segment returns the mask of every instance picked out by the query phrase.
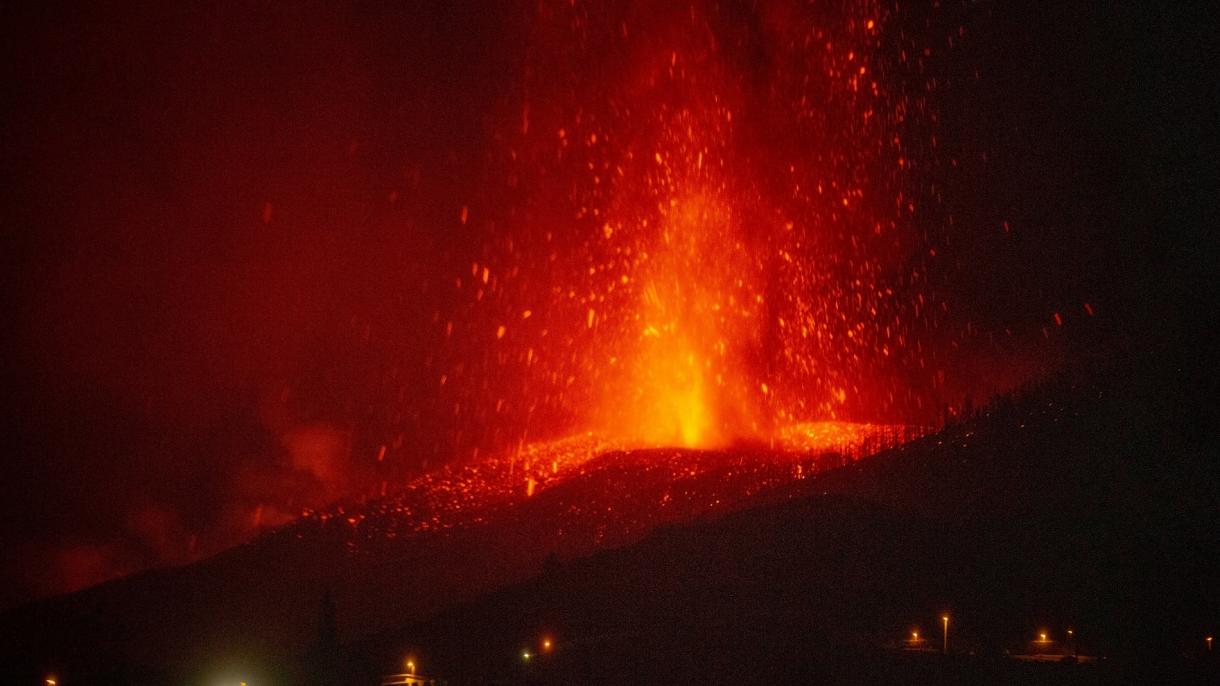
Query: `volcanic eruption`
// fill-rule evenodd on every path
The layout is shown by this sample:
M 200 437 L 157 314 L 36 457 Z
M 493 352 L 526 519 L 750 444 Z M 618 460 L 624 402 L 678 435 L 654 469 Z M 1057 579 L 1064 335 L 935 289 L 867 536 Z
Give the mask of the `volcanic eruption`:
M 1216 283 L 1208 203 L 1215 163 L 1203 152 L 1211 89 L 1189 81 L 1215 31 L 1189 6 L 867 0 L 450 0 L 446 2 L 32 7 L 10 11 L 6 227 L 6 439 L 0 662 L 28 683 L 299 682 L 418 683 L 420 674 L 461 683 L 782 683 L 889 672 L 895 680 L 997 682 L 1021 673 L 1107 676 L 1112 667 L 1076 657 L 1203 655 L 1202 637 L 1215 635 L 1215 389 L 1206 286 Z M 1071 626 L 1074 666 L 1019 664 L 1010 648 L 1043 631 L 1051 644 Z
M 925 181 L 914 170 L 931 126 L 920 99 L 903 91 L 903 74 L 922 58 L 902 46 L 902 32 L 888 28 L 889 12 L 870 2 L 811 8 L 779 3 L 756 10 L 697 4 L 541 7 L 531 25 L 519 95 L 496 119 L 488 183 L 505 187 L 454 211 L 455 231 L 471 237 L 468 268 L 451 277 L 458 296 L 451 310 L 437 309 L 440 399 L 452 403 L 454 448 L 504 450 L 530 440 L 587 431 L 648 446 L 723 447 L 742 441 L 769 443 L 803 421 L 853 419 L 905 424 L 936 423 L 945 398 L 927 348 L 942 343 L 936 313 L 945 306 L 926 285 L 927 229 L 915 212 Z
M 544 553 L 585 554 L 597 546 L 630 542 L 660 523 L 746 506 L 772 488 L 922 436 L 963 400 L 963 390 L 946 386 L 947 349 L 958 345 L 948 303 L 929 283 L 927 265 L 944 230 L 920 205 L 936 202 L 925 167 L 937 168 L 935 113 L 913 83 L 928 83 L 927 51 L 902 29 L 904 18 L 879 3 L 853 2 L 813 7 L 771 2 L 759 8 L 707 3 L 544 4 L 533 10 L 512 92 L 487 119 L 490 141 L 478 182 L 448 210 L 444 280 L 425 302 L 433 309 L 429 388 L 402 388 L 398 394 L 429 397 L 436 422 L 424 434 L 451 456 L 441 468 L 384 479 L 370 504 L 308 510 L 292 531 L 330 530 L 354 552 L 403 544 L 414 537 L 487 526 L 517 541 L 511 578 L 533 567 Z M 379 464 L 411 459 L 416 443 L 399 435 L 376 449 Z
M 98 232 L 146 237 L 122 243 L 127 262 L 82 249 L 71 267 L 48 270 L 48 295 L 34 315 L 33 395 L 49 416 L 31 441 L 59 445 L 61 394 L 80 393 L 107 411 L 62 450 L 83 464 L 104 451 L 115 471 L 106 530 L 71 547 L 34 545 L 21 572 L 52 591 L 74 588 L 147 566 L 201 559 L 305 514 L 344 522 L 365 508 L 400 512 L 399 528 L 441 526 L 427 515 L 415 522 L 419 501 L 449 502 L 438 522 L 456 521 L 511 498 L 530 498 L 617 462 L 674 478 L 707 472 L 740 494 L 917 437 L 990 394 L 1022 383 L 1043 365 L 1020 353 L 1032 333 L 1064 321 L 1042 302 L 1010 318 L 956 297 L 969 264 L 955 246 L 978 230 L 943 200 L 944 179 L 978 152 L 961 143 L 943 149 L 939 94 L 964 74 L 944 59 L 967 34 L 966 11 L 857 0 L 822 3 L 622 2 L 402 9 L 388 18 L 324 9 L 238 21 L 208 19 L 209 32 L 183 47 L 152 41 L 145 77 L 165 90 L 133 89 L 130 120 L 163 111 L 163 126 L 139 129 L 172 173 L 162 182 L 86 185 L 79 195 L 136 197 L 119 212 L 79 211 Z M 261 32 L 296 25 L 310 40 Z M 644 513 L 667 496 L 660 491 L 633 507 Z M 99 140 L 96 159 L 126 159 Z M 49 566 L 71 582 L 43 584 Z M 63 110 L 83 109 L 65 94 Z M 60 208 L 69 227 L 81 217 Z M 989 220 L 997 236 L 1009 225 Z

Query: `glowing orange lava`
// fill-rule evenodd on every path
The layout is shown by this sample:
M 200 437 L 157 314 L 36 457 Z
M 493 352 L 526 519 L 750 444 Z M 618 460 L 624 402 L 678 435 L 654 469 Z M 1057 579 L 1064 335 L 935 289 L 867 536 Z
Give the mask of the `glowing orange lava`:
M 505 178 L 508 211 L 481 216 L 478 203 L 453 208 L 459 226 L 482 239 L 453 280 L 459 307 L 435 315 L 443 333 L 437 363 L 441 402 L 452 407 L 454 449 L 494 455 L 531 441 L 589 432 L 633 445 L 716 449 L 742 442 L 780 443 L 805 422 L 850 420 L 930 425 L 940 413 L 942 376 L 927 355 L 937 302 L 923 287 L 911 176 L 914 157 L 906 145 L 914 105 L 881 75 L 902 68 L 905 53 L 884 42 L 882 13 L 871 1 L 820 9 L 780 3 L 751 11 L 700 2 L 676 5 L 539 5 L 520 101 L 505 117 L 491 174 Z M 765 61 L 750 50 L 753 40 L 769 46 Z
M 673 201 L 663 214 L 660 240 L 637 278 L 639 301 L 627 320 L 639 330 L 638 335 L 619 341 L 625 355 L 622 380 L 610 383 L 599 405 L 603 413 L 592 421 L 614 434 L 634 438 L 651 445 L 675 445 L 687 447 L 715 447 L 758 434 L 757 419 L 738 356 L 739 348 L 758 327 L 757 301 L 748 264 L 737 264 L 722 248 L 735 242 L 730 208 L 697 196 Z
M 532 500 L 547 500 L 549 511 L 560 516 L 536 523 L 556 547 L 579 550 L 609 542 L 625 542 L 664 522 L 739 507 L 768 491 L 906 442 L 925 433 L 923 428 L 843 422 L 815 422 L 789 426 L 768 444 L 739 444 L 724 450 L 657 449 L 642 441 L 611 438 L 588 432 L 557 439 L 526 444 L 513 451 L 467 464 L 452 464 L 412 479 L 398 495 L 360 508 L 306 513 L 305 521 L 336 524 L 355 537 L 352 545 L 370 544 L 512 521 L 512 513 Z

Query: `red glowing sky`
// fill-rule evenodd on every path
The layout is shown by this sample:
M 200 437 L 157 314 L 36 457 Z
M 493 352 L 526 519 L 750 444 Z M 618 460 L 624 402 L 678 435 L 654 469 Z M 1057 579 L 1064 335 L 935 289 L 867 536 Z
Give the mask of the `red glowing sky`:
M 970 395 L 976 402 L 1050 369 L 1129 295 L 1106 276 L 1132 264 L 1132 241 L 1106 233 L 1132 213 L 1115 169 L 1136 169 L 1104 123 L 1121 96 L 1101 91 L 1087 120 L 1066 104 L 1099 81 L 1047 46 L 1068 36 L 1033 34 L 1023 13 L 979 4 L 910 7 L 884 2 L 624 2 L 428 3 L 375 7 L 41 11 L 19 18 L 11 80 L 22 95 L 8 114 L 16 143 L 6 158 L 20 172 L 4 203 L 13 225 L 7 303 L 12 314 L 9 414 L 22 420 L 7 467 L 4 538 L 25 562 L 5 569 L 17 600 L 157 563 L 188 561 L 336 498 L 367 497 L 454 459 L 467 460 L 587 430 L 651 444 L 711 446 L 768 438 L 799 422 L 834 419 L 929 425 Z

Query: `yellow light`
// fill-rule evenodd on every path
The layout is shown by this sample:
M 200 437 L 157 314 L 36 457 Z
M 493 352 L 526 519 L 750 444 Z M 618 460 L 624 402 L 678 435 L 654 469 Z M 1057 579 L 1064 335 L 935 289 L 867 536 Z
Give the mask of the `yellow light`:
M 918 631 L 913 631 L 912 634 L 912 639 L 914 640 L 918 640 L 919 636 Z
M 530 652 L 528 651 L 524 651 L 523 650 L 522 655 L 523 660 L 527 661 L 532 657 Z
M 1039 634 L 1040 638 L 1041 641 L 1045 642 L 1047 639 L 1047 633 L 1043 632 Z
M 57 680 L 52 677 L 47 677 L 44 681 L 46 686 L 57 686 Z
M 552 648 L 552 643 L 550 639 L 548 638 L 543 640 L 543 649 L 548 651 Z

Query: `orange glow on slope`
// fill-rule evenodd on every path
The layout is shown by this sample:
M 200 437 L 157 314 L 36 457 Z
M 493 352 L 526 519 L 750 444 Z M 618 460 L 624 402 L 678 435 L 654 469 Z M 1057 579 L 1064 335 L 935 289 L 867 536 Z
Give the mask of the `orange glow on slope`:
M 408 481 L 398 495 L 353 511 L 305 512 L 305 519 L 330 525 L 372 543 L 484 525 L 530 502 L 560 498 L 564 517 L 555 523 L 555 545 L 584 549 L 609 542 L 625 542 L 660 523 L 737 507 L 755 496 L 912 440 L 925 432 L 923 428 L 842 422 L 815 422 L 788 427 L 768 446 L 746 444 L 727 450 L 693 450 L 648 447 L 643 441 L 607 438 L 590 432 L 523 445 L 520 449 L 465 465 L 451 464 Z M 600 484 L 586 491 L 589 482 Z

